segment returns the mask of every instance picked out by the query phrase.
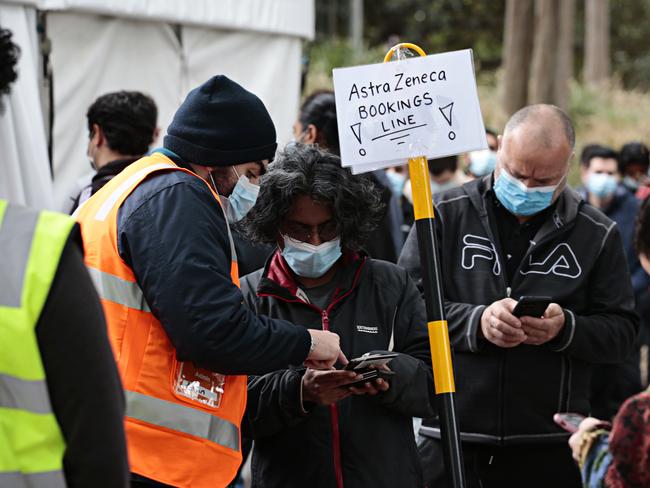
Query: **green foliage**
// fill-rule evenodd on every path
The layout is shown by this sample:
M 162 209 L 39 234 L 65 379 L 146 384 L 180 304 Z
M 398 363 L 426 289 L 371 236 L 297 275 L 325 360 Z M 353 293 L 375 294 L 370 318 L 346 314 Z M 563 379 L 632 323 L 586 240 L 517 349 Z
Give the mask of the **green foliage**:
M 650 52 L 648 48 L 650 44 L 650 0 L 610 0 L 611 24 L 611 39 L 612 61 L 614 71 L 622 80 L 625 86 L 629 88 L 650 88 Z

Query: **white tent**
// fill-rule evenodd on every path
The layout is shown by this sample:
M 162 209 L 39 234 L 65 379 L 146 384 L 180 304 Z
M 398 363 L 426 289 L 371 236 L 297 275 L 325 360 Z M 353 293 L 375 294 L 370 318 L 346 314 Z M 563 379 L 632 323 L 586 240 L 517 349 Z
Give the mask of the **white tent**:
M 314 2 L 310 0 L 0 0 L 0 25 L 12 30 L 23 52 L 19 78 L 8 104 L 10 116 L 0 126 L 0 196 L 37 207 L 53 207 L 64 210 L 69 205 L 67 198 L 90 168 L 85 155 L 88 136 L 85 115 L 87 108 L 98 95 L 120 89 L 143 91 L 152 96 L 158 105 L 161 138 L 174 112 L 189 90 L 215 74 L 225 74 L 261 97 L 274 119 L 280 143 L 288 140 L 299 102 L 302 40 L 314 38 Z M 53 92 L 53 156 L 54 186 L 52 190 L 47 179 L 34 174 L 47 176 L 46 141 L 48 111 L 41 109 L 40 48 L 36 31 L 36 10 L 45 12 L 45 35 L 50 40 Z

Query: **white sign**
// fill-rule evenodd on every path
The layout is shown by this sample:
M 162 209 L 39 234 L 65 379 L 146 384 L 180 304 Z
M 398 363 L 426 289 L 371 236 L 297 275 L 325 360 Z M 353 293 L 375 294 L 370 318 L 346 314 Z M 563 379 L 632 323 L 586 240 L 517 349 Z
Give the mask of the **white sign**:
M 352 166 L 355 173 L 402 164 L 412 157 L 425 156 L 429 159 L 487 148 L 486 136 L 477 93 L 471 49 L 385 63 L 338 69 L 333 71 L 342 166 Z

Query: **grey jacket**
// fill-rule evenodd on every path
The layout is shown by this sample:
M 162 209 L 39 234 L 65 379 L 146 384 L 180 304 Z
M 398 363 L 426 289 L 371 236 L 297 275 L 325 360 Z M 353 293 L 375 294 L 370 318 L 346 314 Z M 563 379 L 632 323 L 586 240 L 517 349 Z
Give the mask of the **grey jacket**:
M 543 224 L 519 266 L 512 283 L 508 283 L 502 264 L 504 260 L 488 216 L 486 201 L 490 196 L 492 178 L 488 176 L 436 196 L 436 230 L 442 267 L 445 307 L 455 359 L 458 416 L 463 440 L 494 444 L 532 443 L 565 441 L 567 435 L 552 421 L 553 413 L 567 411 L 589 414 L 589 387 L 592 363 L 617 363 L 631 353 L 640 321 L 634 310 L 634 298 L 620 235 L 615 224 L 599 211 L 585 204 L 573 190 L 566 188 L 560 196 L 551 217 Z M 524 295 L 548 295 L 565 310 L 565 326 L 558 337 L 543 346 L 522 345 L 509 349 L 500 348 L 486 341 L 480 331 L 480 318 L 486 306 L 505 297 L 508 286 L 512 291 L 511 296 L 516 299 Z M 422 281 L 415 227 L 408 238 L 399 261 L 417 282 Z M 434 418 L 426 422 L 420 433 L 436 437 L 440 435 Z

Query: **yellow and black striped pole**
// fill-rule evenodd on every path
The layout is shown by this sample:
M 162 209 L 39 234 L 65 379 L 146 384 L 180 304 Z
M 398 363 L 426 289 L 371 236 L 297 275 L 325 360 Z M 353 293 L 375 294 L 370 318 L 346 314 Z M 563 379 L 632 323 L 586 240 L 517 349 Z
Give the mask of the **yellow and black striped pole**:
M 415 223 L 417 231 L 425 298 L 431 356 L 443 448 L 445 467 L 453 488 L 464 488 L 466 485 L 461 445 L 455 409 L 455 387 L 451 352 L 447 322 L 445 318 L 444 303 L 440 278 L 441 274 L 434 228 L 434 213 L 427 159 L 423 156 L 409 159 L 409 170 L 412 188 Z M 390 61 L 395 53 L 403 49 L 412 49 L 422 56 L 427 55 L 419 46 L 409 43 L 401 43 L 391 48 L 385 56 L 384 62 Z

